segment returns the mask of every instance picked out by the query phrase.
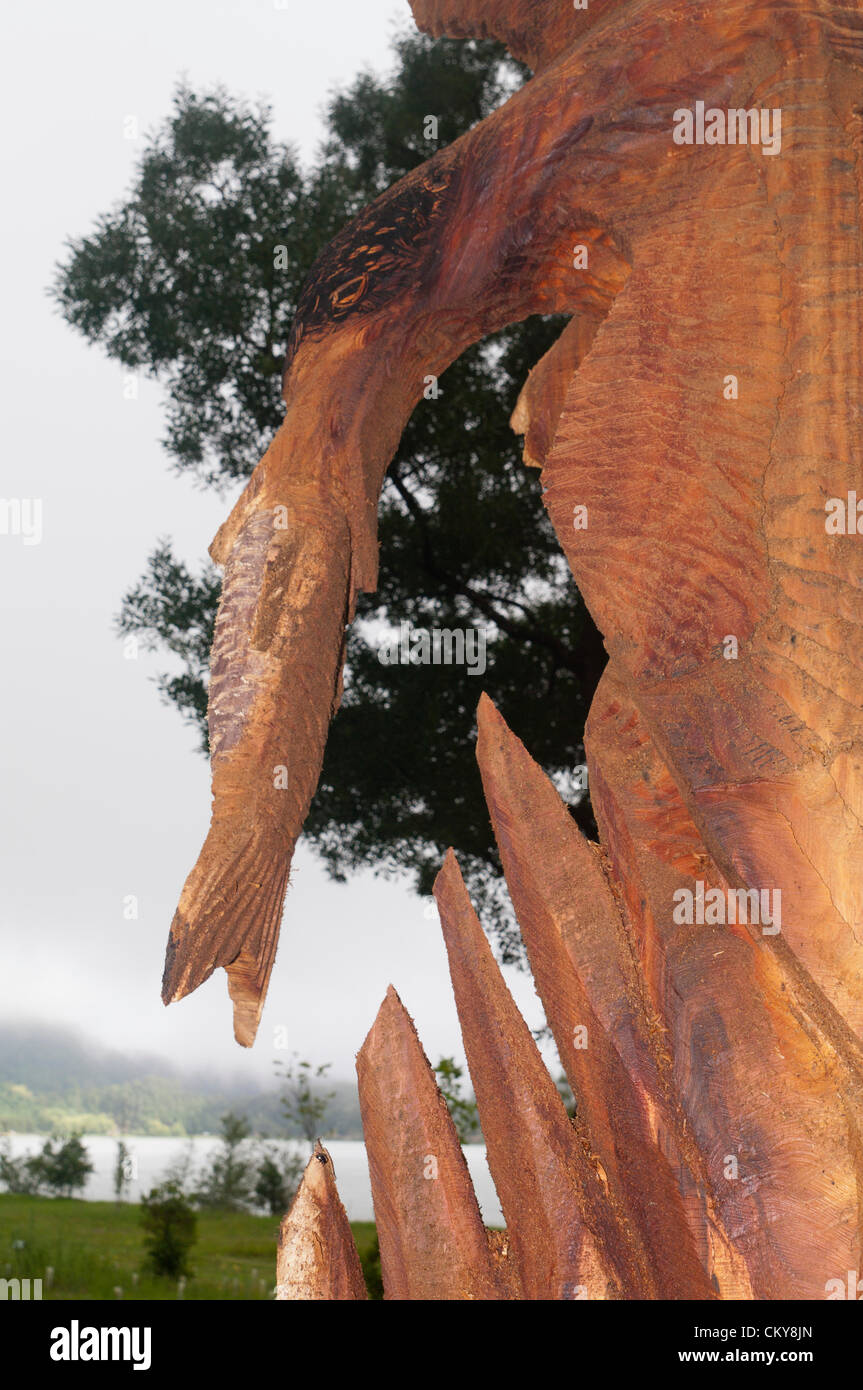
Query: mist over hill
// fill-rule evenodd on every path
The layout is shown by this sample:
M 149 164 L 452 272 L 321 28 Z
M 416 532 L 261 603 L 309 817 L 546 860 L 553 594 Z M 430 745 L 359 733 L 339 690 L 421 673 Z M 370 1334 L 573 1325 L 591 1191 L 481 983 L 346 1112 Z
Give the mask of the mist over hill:
M 33 1022 L 0 1023 L 0 1131 L 39 1132 L 129 1133 L 179 1136 L 218 1132 L 220 1118 L 229 1110 L 244 1115 L 257 1135 L 288 1137 L 298 1132 L 285 1124 L 278 1103 L 278 1077 L 268 1086 L 252 1081 L 227 1083 L 211 1072 L 183 1071 L 162 1057 L 108 1048 L 73 1029 Z M 362 1138 L 356 1083 L 337 1080 L 323 1083 L 322 1089 L 336 1092 L 323 1125 L 321 1137 Z

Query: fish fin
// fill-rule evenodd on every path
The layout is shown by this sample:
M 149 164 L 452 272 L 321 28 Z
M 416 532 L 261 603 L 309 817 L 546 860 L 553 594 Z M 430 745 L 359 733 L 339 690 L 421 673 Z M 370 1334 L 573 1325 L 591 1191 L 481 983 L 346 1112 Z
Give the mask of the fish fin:
M 289 872 L 289 854 L 270 824 L 228 832 L 217 821 L 211 827 L 196 864 L 186 882 L 169 933 L 161 997 L 166 1005 L 184 997 L 204 983 L 218 966 L 225 969 L 234 1010 L 235 1037 L 244 1047 L 253 1045 L 275 957 Z

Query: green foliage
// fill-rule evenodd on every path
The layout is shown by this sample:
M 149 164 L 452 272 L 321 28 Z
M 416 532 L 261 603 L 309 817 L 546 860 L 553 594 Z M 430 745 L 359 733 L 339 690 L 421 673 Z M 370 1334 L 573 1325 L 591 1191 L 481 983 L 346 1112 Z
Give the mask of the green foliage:
M 356 1241 L 363 1274 L 370 1300 L 382 1301 L 384 1293 L 383 1287 L 379 1241 L 376 1230 L 372 1226 L 372 1234 L 369 1242 Z M 355 1239 L 357 1233 L 354 1227 Z
M 480 1131 L 478 1109 L 475 1100 L 468 1098 L 464 1093 L 464 1070 L 456 1064 L 452 1057 L 441 1057 L 434 1068 L 437 1078 L 438 1087 L 446 1103 L 456 1129 L 461 1144 L 470 1142 L 478 1137 Z
M 197 1219 L 187 1198 L 178 1184 L 169 1181 L 155 1187 L 141 1201 L 140 1208 L 146 1254 L 145 1266 L 158 1277 L 175 1279 L 190 1275 L 189 1253 L 197 1237 Z
M 186 565 L 176 559 L 167 540 L 160 540 L 149 559 L 147 574 L 124 597 L 121 631 L 139 636 L 145 648 L 152 651 L 161 648 L 169 652 L 184 665 L 181 674 L 162 673 L 157 678 L 157 685 L 165 701 L 173 704 L 200 732 L 203 752 L 207 750 L 207 680 L 213 627 L 221 586 L 220 574 L 213 565 L 205 563 L 199 576 L 194 576 Z
M 94 1168 L 79 1133 L 65 1138 L 55 1135 L 45 1141 L 39 1154 L 12 1159 L 7 1140 L 0 1147 L 0 1179 L 10 1193 L 34 1194 L 44 1191 L 66 1198 L 83 1189 Z
M 283 1116 L 288 1123 L 298 1127 L 311 1146 L 321 1133 L 324 1118 L 335 1092 L 322 1092 L 316 1084 L 325 1077 L 330 1068 L 330 1063 L 322 1064 L 315 1067 L 308 1060 L 300 1059 L 295 1052 L 286 1062 L 275 1061 L 275 1069 L 282 1072 L 282 1089 L 280 1095 L 280 1103 Z
M 284 1175 L 275 1160 L 269 1155 L 264 1157 L 258 1169 L 255 1185 L 255 1197 L 257 1205 L 271 1214 L 278 1217 L 286 1211 L 290 1201 Z
M 284 1154 L 274 1145 L 255 1146 L 250 1142 L 251 1130 L 245 1118 L 230 1112 L 221 1117 L 221 1145 L 196 1178 L 192 1175 L 192 1154 L 188 1150 L 162 1178 L 174 1188 L 184 1193 L 194 1205 L 205 1210 L 240 1211 L 256 1208 L 264 1210 L 275 1216 L 281 1216 L 289 1206 L 298 1185 L 304 1164 L 299 1155 L 289 1150 Z
M 9 1194 L 29 1195 L 38 1193 L 41 1185 L 42 1173 L 40 1155 L 24 1156 L 14 1159 L 11 1154 L 11 1147 L 7 1138 L 0 1141 L 0 1181 Z
M 289 314 L 304 275 L 301 262 L 276 273 L 273 250 L 286 219 L 296 230 L 297 247 L 308 241 L 305 261 L 310 262 L 318 236 L 308 225 L 307 189 L 292 152 L 271 142 L 268 110 L 233 102 L 222 89 L 198 96 L 182 86 L 176 94 L 174 115 L 147 148 L 140 165 L 137 186 L 128 201 L 100 219 L 93 234 L 71 244 L 72 256 L 55 283 L 55 297 L 68 322 L 126 366 L 145 369 L 165 383 L 170 403 L 166 446 L 179 469 L 191 470 L 205 482 L 222 483 L 248 474 L 263 450 L 278 408 L 279 373 Z
M 44 1174 L 44 1182 L 48 1190 L 59 1196 L 70 1197 L 72 1193 L 83 1189 L 89 1176 L 95 1170 L 79 1133 L 64 1139 L 57 1137 L 47 1140 L 40 1156 Z
M 297 1189 L 303 1170 L 302 1158 L 291 1152 L 284 1159 L 276 1149 L 265 1150 L 257 1171 L 254 1192 L 256 1206 L 275 1217 L 281 1217 L 289 1208 Z
M 160 1059 L 132 1054 L 117 1054 L 85 1041 L 71 1029 L 0 1022 L 0 1132 L 118 1134 L 177 1136 L 217 1132 L 226 1109 L 243 1111 L 256 1135 L 276 1137 L 285 1133 L 285 1118 L 274 1090 L 260 1090 L 255 1084 L 227 1089 L 218 1077 L 187 1080 Z M 360 1139 L 362 1132 L 355 1081 L 334 1081 L 327 1111 L 327 1136 L 334 1138 Z M 297 1138 L 303 1133 L 298 1125 L 290 1125 L 287 1134 Z
M 544 509 L 537 474 L 525 468 L 508 422 L 520 385 L 561 331 L 561 321 L 530 319 L 467 351 L 441 378 L 439 398 L 421 401 L 407 427 L 385 483 L 380 514 L 379 593 L 361 597 L 348 639 L 344 703 L 330 732 L 320 784 L 304 830 L 336 880 L 364 865 L 386 875 L 409 873 L 419 893 L 428 893 L 446 847 L 456 847 L 468 885 L 506 960 L 521 960 L 522 948 L 506 895 L 477 770 L 469 754 L 479 690 L 484 688 L 556 783 L 584 829 L 594 829 L 589 800 L 571 773 L 583 761 L 582 724 L 605 659 L 602 643 L 571 580 Z M 248 475 L 281 420 L 280 367 L 299 292 L 316 254 L 362 206 L 484 117 L 522 81 L 524 72 L 496 42 L 433 41 L 413 33 L 396 41 L 394 70 L 385 80 L 367 72 L 329 103 L 326 139 L 315 167 L 304 172 L 291 150 L 273 140 L 267 107 L 250 108 L 221 89 L 199 95 L 181 87 L 170 119 L 145 149 L 130 195 L 86 237 L 73 242 L 53 289 L 66 321 L 115 359 L 159 378 L 169 399 L 166 447 L 175 467 L 221 489 Z M 162 539 L 143 578 L 124 598 L 118 629 L 170 653 L 181 669 L 159 676 L 160 692 L 197 728 L 205 748 L 207 661 L 220 582 L 211 565 L 193 575 Z M 488 633 L 488 669 L 480 681 L 461 666 L 381 665 L 376 653 L 382 627 L 397 628 L 405 620 L 415 628 L 482 628 Z M 438 138 L 423 138 L 427 113 L 440 112 Z M 287 269 L 274 269 L 279 246 L 287 251 Z
M 199 1180 L 195 1195 L 198 1204 L 225 1210 L 241 1210 L 247 1208 L 251 1202 L 254 1183 L 254 1166 L 248 1143 L 250 1131 L 247 1121 L 242 1117 L 229 1112 L 221 1118 L 221 1148 L 214 1154 Z

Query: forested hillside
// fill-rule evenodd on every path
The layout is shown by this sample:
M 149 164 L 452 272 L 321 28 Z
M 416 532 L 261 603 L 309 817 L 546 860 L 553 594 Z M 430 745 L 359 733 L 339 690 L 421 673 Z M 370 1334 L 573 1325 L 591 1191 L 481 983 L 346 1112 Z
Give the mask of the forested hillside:
M 223 1085 L 213 1075 L 181 1072 L 159 1057 L 108 1050 L 69 1029 L 6 1023 L 0 1027 L 0 1131 L 43 1132 L 79 1130 L 90 1133 L 130 1133 L 180 1136 L 218 1131 L 220 1117 L 229 1109 L 246 1116 L 254 1132 L 263 1136 L 298 1134 L 281 1118 L 276 1075 L 270 1087 Z M 322 1088 L 336 1093 L 327 1113 L 323 1131 L 330 1137 L 362 1138 L 355 1083 L 335 1080 Z

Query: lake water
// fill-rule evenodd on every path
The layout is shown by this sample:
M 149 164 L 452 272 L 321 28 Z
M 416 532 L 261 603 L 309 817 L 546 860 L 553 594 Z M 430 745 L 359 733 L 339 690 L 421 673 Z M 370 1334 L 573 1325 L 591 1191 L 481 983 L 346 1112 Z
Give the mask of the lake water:
M 126 1136 L 124 1141 L 131 1155 L 131 1179 L 125 1199 L 136 1201 L 162 1179 L 168 1169 L 190 1152 L 193 1171 L 200 1171 L 219 1144 L 218 1138 L 198 1137 L 184 1140 L 171 1137 Z M 324 1140 L 332 1157 L 339 1193 L 350 1220 L 371 1221 L 374 1215 L 365 1147 L 362 1141 Z M 94 1168 L 86 1187 L 79 1195 L 88 1200 L 114 1200 L 113 1176 L 117 1152 L 117 1140 L 111 1137 L 83 1135 L 83 1140 Z M 464 1150 L 485 1225 L 502 1226 L 504 1221 L 487 1163 L 485 1146 L 470 1144 Z M 9 1137 L 12 1157 L 39 1153 L 46 1136 L 15 1134 Z M 283 1150 L 291 1150 L 306 1155 L 309 1147 L 295 1141 L 266 1141 Z

